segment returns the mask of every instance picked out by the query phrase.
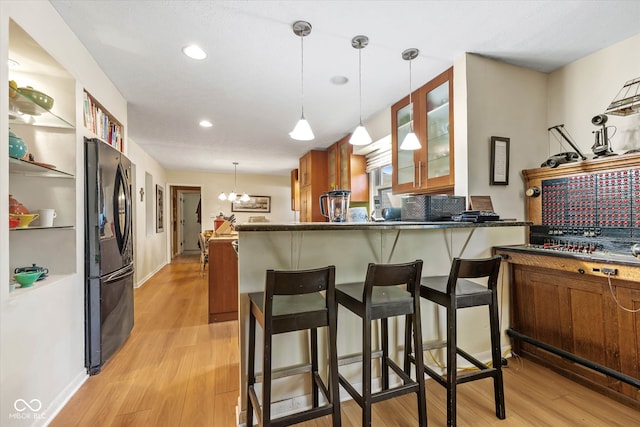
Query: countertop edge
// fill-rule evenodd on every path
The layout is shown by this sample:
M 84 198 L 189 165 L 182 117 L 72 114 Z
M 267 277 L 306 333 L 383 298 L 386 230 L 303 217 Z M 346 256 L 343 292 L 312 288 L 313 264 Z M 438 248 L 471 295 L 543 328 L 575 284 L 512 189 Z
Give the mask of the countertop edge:
M 316 222 L 302 223 L 247 223 L 237 224 L 235 228 L 238 232 L 267 231 L 301 231 L 342 230 L 409 230 L 432 229 L 463 228 L 511 227 L 533 226 L 533 223 L 529 221 L 489 221 L 481 223 L 463 222 L 405 222 L 400 221 L 396 222 L 343 223 Z

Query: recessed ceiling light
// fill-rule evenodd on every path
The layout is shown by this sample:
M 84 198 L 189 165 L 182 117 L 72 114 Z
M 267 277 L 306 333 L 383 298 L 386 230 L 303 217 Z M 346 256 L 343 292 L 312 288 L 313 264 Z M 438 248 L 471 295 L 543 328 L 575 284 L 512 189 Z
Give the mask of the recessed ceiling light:
M 12 59 L 8 59 L 8 64 L 9 68 L 14 68 L 19 67 L 20 63 Z
M 206 128 L 212 127 L 213 125 L 210 121 L 206 120 L 203 120 L 199 122 L 199 124 L 200 126 Z
M 196 45 L 188 45 L 190 46 L 186 46 L 182 49 L 184 54 L 189 57 L 193 59 L 200 60 L 205 59 L 207 56 L 206 52 L 203 49 Z
M 335 76 L 330 79 L 331 83 L 332 83 L 336 85 L 342 85 L 346 84 L 349 80 L 346 76 Z

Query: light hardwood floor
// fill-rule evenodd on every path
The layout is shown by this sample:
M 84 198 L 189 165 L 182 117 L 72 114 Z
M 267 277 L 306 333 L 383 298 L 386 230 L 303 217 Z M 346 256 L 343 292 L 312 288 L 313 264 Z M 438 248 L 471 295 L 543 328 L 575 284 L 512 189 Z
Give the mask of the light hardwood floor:
M 198 426 L 231 427 L 235 425 L 235 410 L 239 387 L 237 321 L 207 325 L 207 279 L 200 277 L 198 256 L 178 259 L 163 269 L 135 292 L 135 325 L 131 336 L 122 348 L 97 376 L 90 377 L 51 423 L 52 427 L 65 426 Z M 527 360 L 512 358 L 505 370 L 506 420 L 498 420 L 494 414 L 492 383 L 488 378 L 459 386 L 458 411 L 458 426 L 640 426 L 640 412 L 612 400 Z M 373 405 L 373 426 L 417 426 L 415 397 L 409 395 Z M 427 381 L 428 426 L 446 426 L 445 389 L 432 381 Z M 361 426 L 360 409 L 353 401 L 342 403 L 343 427 Z M 329 417 L 301 424 L 305 427 L 327 427 L 331 425 Z

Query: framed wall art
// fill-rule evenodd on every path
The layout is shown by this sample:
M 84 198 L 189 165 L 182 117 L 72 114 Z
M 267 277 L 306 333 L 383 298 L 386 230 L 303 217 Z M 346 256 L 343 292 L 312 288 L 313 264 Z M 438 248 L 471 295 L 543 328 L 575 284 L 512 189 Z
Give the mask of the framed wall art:
M 509 171 L 509 150 L 510 138 L 491 136 L 491 150 L 490 185 L 508 185 Z
M 255 196 L 251 195 L 248 201 L 244 201 L 236 200 L 231 203 L 231 211 L 236 212 L 271 213 L 271 196 Z
M 156 185 L 156 233 L 164 232 L 164 200 L 163 195 L 164 191 L 162 186 Z

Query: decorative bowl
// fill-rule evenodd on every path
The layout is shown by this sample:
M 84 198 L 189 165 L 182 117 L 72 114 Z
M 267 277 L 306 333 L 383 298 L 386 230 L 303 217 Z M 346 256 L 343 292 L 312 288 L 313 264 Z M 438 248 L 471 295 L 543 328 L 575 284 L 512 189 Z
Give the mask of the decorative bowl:
M 47 276 L 49 271 L 46 267 L 42 267 L 38 266 L 35 263 L 31 265 L 33 266 L 25 267 L 19 267 L 14 270 L 15 275 L 16 274 L 21 273 L 33 273 L 38 272 L 42 273 L 41 276 L 35 281 L 40 281 L 45 279 Z
M 39 91 L 34 89 L 30 86 L 22 87 L 17 89 L 18 92 L 23 95 L 30 99 L 35 103 L 43 108 L 47 110 L 51 109 L 54 103 L 54 99 L 51 97 Z
M 19 224 L 20 220 L 16 218 L 11 218 L 10 216 L 9 221 L 9 228 L 11 229 L 16 228 Z
M 28 148 L 25 142 L 21 138 L 11 131 L 9 131 L 9 156 L 15 158 L 20 159 L 24 157 L 28 152 Z
M 10 218 L 15 218 L 19 220 L 19 224 L 18 227 L 23 228 L 28 227 L 30 223 L 39 217 L 39 214 L 36 213 L 32 214 L 13 214 L 9 213 Z
M 32 286 L 37 279 L 44 273 L 40 272 L 21 272 L 14 275 L 15 280 L 20 284 L 22 288 L 28 287 Z

